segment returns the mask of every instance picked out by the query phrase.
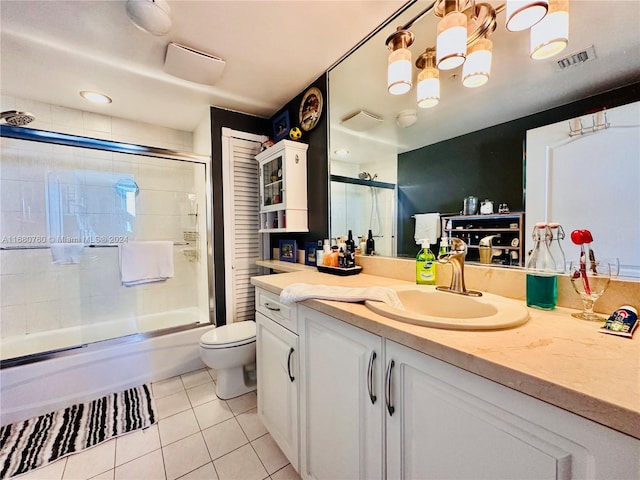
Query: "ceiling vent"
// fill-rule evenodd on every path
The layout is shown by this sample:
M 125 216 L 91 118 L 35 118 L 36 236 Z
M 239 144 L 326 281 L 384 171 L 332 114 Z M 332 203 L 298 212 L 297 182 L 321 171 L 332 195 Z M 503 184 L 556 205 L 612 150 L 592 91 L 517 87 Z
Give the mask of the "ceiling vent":
M 344 118 L 339 122 L 345 127 L 357 131 L 365 131 L 375 127 L 382 123 L 383 119 L 371 113 L 361 110 Z
M 220 58 L 214 56 L 176 43 L 170 43 L 168 46 L 165 60 L 164 71 L 174 76 L 205 85 L 212 85 L 216 83 L 222 75 L 225 65 L 225 61 Z
M 571 54 L 556 61 L 556 64 L 559 70 L 564 70 L 570 67 L 583 64 L 584 63 L 596 59 L 596 55 L 594 46 L 593 45 L 585 49 Z

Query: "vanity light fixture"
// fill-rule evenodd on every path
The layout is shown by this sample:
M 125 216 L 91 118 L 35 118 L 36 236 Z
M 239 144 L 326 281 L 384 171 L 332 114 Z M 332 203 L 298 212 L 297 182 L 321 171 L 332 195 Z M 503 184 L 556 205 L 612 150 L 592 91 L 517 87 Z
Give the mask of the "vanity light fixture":
M 537 60 L 549 58 L 564 50 L 568 44 L 569 36 L 569 0 L 549 0 L 549 7 L 547 15 L 539 22 L 530 29 L 530 52 L 531 58 Z
M 493 44 L 488 38 L 481 38 L 469 47 L 467 58 L 463 66 L 462 82 L 465 87 L 474 88 L 484 85 L 489 80 L 492 61 L 492 54 Z
M 427 48 L 423 54 L 416 60 L 416 65 L 420 70 L 417 81 L 417 103 L 419 108 L 431 108 L 435 106 L 439 103 L 440 95 L 440 90 L 439 71 L 436 67 L 435 62 L 435 48 Z
M 414 34 L 409 30 L 415 22 L 431 11 L 438 17 L 436 47 L 429 47 L 417 59 L 415 65 L 419 70 L 417 82 L 417 103 L 420 108 L 434 107 L 440 100 L 440 90 L 438 70 L 451 70 L 463 64 L 461 77 L 463 85 L 470 88 L 479 87 L 487 83 L 490 77 L 493 57 L 493 42 L 488 38 L 497 28 L 497 15 L 506 9 L 506 29 L 515 32 L 531 28 L 530 56 L 534 59 L 549 58 L 564 49 L 568 43 L 568 0 L 508 0 L 494 8 L 491 4 L 477 0 L 435 0 L 404 25 L 398 26 L 396 31 L 387 38 L 386 44 L 390 51 L 388 67 L 388 91 L 393 94 L 403 94 L 411 89 L 411 74 L 406 65 L 410 65 L 411 53 L 408 49 L 414 41 Z M 435 58 L 432 64 L 432 54 Z
M 388 75 L 387 87 L 390 94 L 399 95 L 407 93 L 411 89 L 412 83 L 412 61 L 411 52 L 407 49 L 414 42 L 414 33 L 399 27 L 396 32 L 389 36 L 386 41 L 387 46 L 391 52 L 388 58 Z
M 542 20 L 547 13 L 549 0 L 507 0 L 506 5 L 506 26 L 507 30 L 514 32 L 525 30 L 530 28 Z
M 449 70 L 462 65 L 465 61 L 467 50 L 467 16 L 459 10 L 459 0 L 444 0 L 444 14 L 442 19 L 438 22 L 437 29 L 436 52 L 436 64 L 440 70 Z
M 81 91 L 80 94 L 83 98 L 93 103 L 108 104 L 112 103 L 112 99 L 105 95 L 97 92 L 89 91 Z

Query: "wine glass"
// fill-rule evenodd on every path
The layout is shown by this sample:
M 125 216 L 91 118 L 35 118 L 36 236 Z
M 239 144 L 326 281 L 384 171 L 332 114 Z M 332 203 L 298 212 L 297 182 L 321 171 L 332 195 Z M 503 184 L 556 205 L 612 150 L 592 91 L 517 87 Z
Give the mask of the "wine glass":
M 571 261 L 569 268 L 569 276 L 573 287 L 580 297 L 583 303 L 583 312 L 570 314 L 575 318 L 579 318 L 584 320 L 597 321 L 605 320 L 605 318 L 598 315 L 593 312 L 594 303 L 600 298 L 606 289 L 609 283 L 611 274 L 611 268 L 609 263 L 604 261 L 594 261 L 586 258 L 584 261 Z

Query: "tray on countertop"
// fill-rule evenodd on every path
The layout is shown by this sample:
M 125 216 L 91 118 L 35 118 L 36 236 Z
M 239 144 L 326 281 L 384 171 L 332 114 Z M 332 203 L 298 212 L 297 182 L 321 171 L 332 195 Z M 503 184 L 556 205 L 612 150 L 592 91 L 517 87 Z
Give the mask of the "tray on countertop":
M 346 276 L 359 274 L 362 270 L 362 266 L 357 266 L 345 268 L 339 267 L 334 267 L 323 265 L 316 265 L 319 272 L 342 276 Z

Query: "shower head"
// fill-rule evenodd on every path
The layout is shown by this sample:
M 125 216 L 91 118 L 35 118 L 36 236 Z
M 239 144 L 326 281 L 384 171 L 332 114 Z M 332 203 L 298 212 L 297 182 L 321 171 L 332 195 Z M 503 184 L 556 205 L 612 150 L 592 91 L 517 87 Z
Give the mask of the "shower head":
M 30 123 L 35 120 L 35 116 L 30 113 L 19 111 L 11 110 L 0 113 L 0 119 L 4 120 L 8 124 L 14 126 L 21 126 Z
M 358 173 L 358 178 L 362 180 L 371 180 L 371 175 L 367 172 L 363 172 L 365 171 Z

